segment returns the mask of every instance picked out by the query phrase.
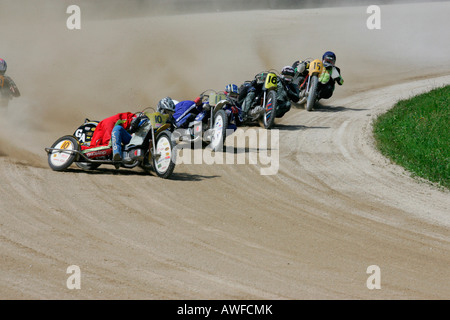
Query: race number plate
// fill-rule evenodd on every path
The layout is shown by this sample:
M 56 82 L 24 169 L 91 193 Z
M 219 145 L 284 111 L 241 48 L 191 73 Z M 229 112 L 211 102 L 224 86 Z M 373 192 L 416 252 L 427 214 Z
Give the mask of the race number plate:
M 277 80 L 277 75 L 274 73 L 269 72 L 267 75 L 265 82 L 265 88 L 268 90 L 272 89 L 276 89 L 277 88 L 277 84 L 278 78 Z
M 151 124 L 154 129 L 157 129 L 166 123 L 169 117 L 170 116 L 166 114 L 162 114 L 158 112 L 154 112 L 156 113 L 146 113 L 147 116 L 150 120 Z
M 208 102 L 210 106 L 216 106 L 220 101 L 228 99 L 227 98 L 227 96 L 225 94 L 221 93 L 212 93 L 209 95 L 209 99 Z
M 311 76 L 314 74 L 321 74 L 323 70 L 323 64 L 321 60 L 317 59 L 310 63 L 309 74 Z

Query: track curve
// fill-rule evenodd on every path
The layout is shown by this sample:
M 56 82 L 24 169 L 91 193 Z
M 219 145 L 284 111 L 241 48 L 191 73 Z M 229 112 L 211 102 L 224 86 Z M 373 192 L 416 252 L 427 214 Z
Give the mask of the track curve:
M 172 180 L 163 180 L 136 170 L 114 170 L 106 167 L 90 173 L 74 168 L 62 173 L 53 172 L 47 167 L 43 147 L 55 140 L 63 128 L 58 126 L 47 130 L 30 120 L 26 131 L 19 131 L 16 140 L 10 139 L 5 122 L 0 136 L 3 142 L 0 155 L 0 260 L 0 297 L 7 299 L 345 299 L 445 299 L 450 297 L 448 285 L 450 257 L 449 217 L 450 193 L 412 178 L 405 172 L 382 157 L 374 148 L 371 136 L 371 121 L 399 100 L 450 82 L 448 71 L 438 71 L 446 76 L 437 77 L 434 70 L 425 75 L 416 70 L 414 74 L 423 78 L 414 81 L 399 73 L 387 87 L 381 73 L 363 85 L 351 71 L 342 91 L 311 113 L 296 107 L 285 118 L 276 121 L 279 134 L 279 167 L 276 175 L 260 175 L 260 165 L 245 164 L 177 165 Z M 301 15 L 304 19 L 299 24 L 307 24 L 310 16 L 323 14 L 331 20 L 354 15 L 360 8 L 333 10 L 326 9 L 276 13 L 278 33 L 288 27 L 281 17 Z M 71 265 L 78 265 L 82 271 L 81 290 L 68 290 L 66 268 Z M 381 270 L 381 290 L 369 290 L 366 285 L 369 265 L 378 265 Z M 232 15 L 241 27 L 269 14 L 258 10 L 252 15 L 242 12 Z M 143 19 L 125 23 L 126 28 L 149 27 L 163 22 Z M 267 54 L 251 66 L 254 71 L 270 62 L 273 56 Z M 118 28 L 117 21 L 93 22 L 99 28 Z M 232 14 L 219 14 L 208 18 L 227 21 Z M 119 56 L 138 58 L 142 56 L 124 50 Z M 14 110 L 1 111 L 13 118 L 20 116 Z M 103 105 L 91 113 L 98 115 L 109 108 Z M 253 148 L 236 148 L 249 157 Z M 75 124 L 78 119 L 66 119 L 64 127 Z M 151 98 L 133 96 L 136 102 Z M 242 44 L 249 39 L 243 36 L 237 40 Z M 87 113 L 87 108 L 68 113 Z M 435 5 L 431 10 L 441 11 L 442 7 Z M 167 17 L 168 26 L 174 18 Z M 138 40 L 134 48 L 142 46 Z M 423 10 L 423 5 L 412 8 Z

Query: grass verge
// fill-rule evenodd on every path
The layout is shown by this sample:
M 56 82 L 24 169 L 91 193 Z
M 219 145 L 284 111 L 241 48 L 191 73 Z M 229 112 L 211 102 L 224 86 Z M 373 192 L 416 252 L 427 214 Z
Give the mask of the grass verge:
M 400 101 L 386 113 L 378 117 L 374 123 L 374 135 L 377 146 L 381 153 L 417 176 L 424 178 L 450 189 L 450 85 L 435 89 L 427 93 L 405 100 Z

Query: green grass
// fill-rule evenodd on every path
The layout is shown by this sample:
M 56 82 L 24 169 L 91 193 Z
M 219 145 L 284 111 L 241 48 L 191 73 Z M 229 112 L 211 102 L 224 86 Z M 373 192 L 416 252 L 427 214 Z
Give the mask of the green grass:
M 374 134 L 377 145 L 381 153 L 414 174 L 450 189 L 450 84 L 444 87 L 435 89 L 427 93 L 405 100 L 400 101 L 386 113 L 378 117 L 374 124 Z

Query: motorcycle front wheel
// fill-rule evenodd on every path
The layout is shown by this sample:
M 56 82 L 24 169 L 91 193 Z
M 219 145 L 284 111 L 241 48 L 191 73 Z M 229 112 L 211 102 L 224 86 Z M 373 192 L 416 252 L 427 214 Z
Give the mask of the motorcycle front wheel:
M 267 93 L 266 99 L 266 103 L 264 107 L 263 124 L 264 128 L 266 129 L 270 129 L 274 126 L 276 114 L 276 110 L 277 100 L 276 91 L 274 90 L 269 90 Z
M 165 179 L 169 178 L 172 174 L 174 170 L 175 166 L 176 150 L 174 150 L 174 144 L 172 141 L 171 133 L 168 131 L 162 131 L 157 137 L 155 142 L 156 144 L 156 154 L 152 156 L 153 167 L 158 177 Z
M 226 112 L 223 110 L 218 110 L 215 115 L 214 117 L 214 121 L 212 131 L 211 141 L 209 145 L 209 146 L 213 151 L 217 151 L 221 149 L 223 149 L 225 141 L 226 135 L 226 129 L 228 126 L 228 118 Z
M 306 106 L 306 110 L 308 111 L 312 111 L 314 107 L 314 105 L 316 101 L 317 91 L 318 83 L 318 79 L 317 75 L 313 75 L 311 78 L 311 83 L 310 88 L 307 99 Z

